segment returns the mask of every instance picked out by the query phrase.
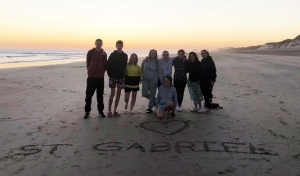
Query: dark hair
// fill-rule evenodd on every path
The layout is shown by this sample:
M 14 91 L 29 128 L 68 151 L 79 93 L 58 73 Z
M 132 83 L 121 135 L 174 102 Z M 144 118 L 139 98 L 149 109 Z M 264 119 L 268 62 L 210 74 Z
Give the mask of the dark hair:
M 169 52 L 165 50 L 162 52 L 162 54 L 167 53 L 169 54 Z
M 172 76 L 167 75 L 167 76 L 164 77 L 164 79 L 168 79 L 170 82 L 170 86 L 172 86 Z
M 122 40 L 118 40 L 116 43 L 116 46 L 119 44 L 123 45 L 123 41 Z
M 194 55 L 196 61 L 197 59 L 199 62 L 199 59 L 196 53 L 194 52 L 190 52 L 189 55 L 188 59 L 191 63 L 190 56 L 193 55 Z
M 179 52 L 183 52 L 184 55 L 185 53 L 186 52 L 182 49 L 178 50 L 177 54 L 179 54 Z
M 95 43 L 98 41 L 101 41 L 99 42 L 103 43 L 101 39 L 97 39 L 96 38 Z
M 153 49 L 151 50 L 150 51 L 148 56 L 150 60 L 151 58 L 151 52 L 154 51 L 155 51 L 156 55 L 155 60 L 157 60 L 157 51 Z
M 204 51 L 202 52 L 206 52 L 208 56 L 210 56 L 208 51 L 207 50 L 203 50 L 200 52 Z
M 136 57 L 136 61 L 132 64 L 137 65 L 138 61 L 138 57 L 137 54 L 133 53 L 130 55 L 130 56 L 128 64 L 131 64 L 131 58 L 134 54 Z

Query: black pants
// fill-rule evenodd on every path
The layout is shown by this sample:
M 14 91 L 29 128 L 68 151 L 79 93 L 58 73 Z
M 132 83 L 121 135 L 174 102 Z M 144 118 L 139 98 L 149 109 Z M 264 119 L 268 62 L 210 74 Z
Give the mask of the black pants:
M 211 103 L 210 99 L 213 97 L 212 92 L 213 87 L 211 83 L 209 82 L 201 82 L 200 85 L 202 94 L 204 97 L 205 103 L 203 104 L 205 104 L 207 108 L 211 108 Z
M 175 81 L 174 79 L 174 87 L 176 88 L 178 101 L 178 106 L 181 106 L 182 104 L 183 99 L 184 95 L 185 88 L 187 83 L 187 80 L 183 81 Z
M 86 97 L 85 101 L 86 103 L 85 108 L 85 112 L 90 112 L 91 110 L 91 108 L 92 98 L 94 94 L 96 89 L 97 89 L 97 99 L 98 105 L 97 105 L 99 113 L 100 112 L 102 112 L 104 108 L 103 100 L 104 88 L 104 78 L 96 78 L 88 77 L 87 80 Z

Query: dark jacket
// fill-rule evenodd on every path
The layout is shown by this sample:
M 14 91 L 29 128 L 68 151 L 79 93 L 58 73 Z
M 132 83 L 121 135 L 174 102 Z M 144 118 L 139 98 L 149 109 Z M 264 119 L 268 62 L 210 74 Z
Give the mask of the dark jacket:
M 183 61 L 178 57 L 176 57 L 173 62 L 174 70 L 175 68 L 174 77 L 174 81 L 187 81 L 187 78 L 186 73 L 188 73 L 188 61 L 186 59 Z
M 195 60 L 194 62 L 188 61 L 188 65 L 189 79 L 188 77 L 189 81 L 194 82 L 198 82 L 200 80 L 201 68 L 200 69 L 201 65 L 201 64 L 199 60 Z
M 115 50 L 115 51 L 111 53 L 108 59 L 106 66 L 107 73 L 110 78 L 117 79 L 124 79 L 125 77 L 125 72 L 128 60 L 128 55 L 122 51 L 123 52 L 119 53 Z
M 216 77 L 217 77 L 215 64 L 211 56 L 209 56 L 201 60 L 201 67 L 200 82 L 209 82 L 214 81 L 214 82 L 216 81 Z

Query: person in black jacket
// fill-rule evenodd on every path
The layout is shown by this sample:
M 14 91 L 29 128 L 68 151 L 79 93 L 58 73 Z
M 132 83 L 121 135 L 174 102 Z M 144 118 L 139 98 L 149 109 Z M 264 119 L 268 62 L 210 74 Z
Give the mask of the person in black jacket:
M 201 101 L 203 101 L 203 98 L 199 82 L 200 81 L 200 77 L 201 69 L 200 71 L 201 64 L 197 55 L 195 52 L 190 52 L 189 54 L 188 61 L 188 65 L 189 77 L 187 83 L 188 89 L 190 94 L 190 98 L 194 103 L 194 108 L 190 110 L 192 111 L 190 112 L 203 112 L 202 106 L 201 105 Z M 199 104 L 199 109 L 198 107 Z
M 210 111 L 212 99 L 213 95 L 212 96 L 212 91 L 214 84 L 216 81 L 216 77 L 217 77 L 216 73 L 216 69 L 215 64 L 211 56 L 210 56 L 208 51 L 204 50 L 202 50 L 201 53 L 202 58 L 204 58 L 201 61 L 201 65 L 200 84 L 201 90 L 204 97 L 205 102 L 205 106 L 209 109 L 205 110 L 205 113 L 209 113 Z
M 174 78 L 174 87 L 175 87 L 177 92 L 178 102 L 177 111 L 180 112 L 181 112 L 181 107 L 184 95 L 185 88 L 187 83 L 187 78 L 186 73 L 188 73 L 187 64 L 188 64 L 185 55 L 185 51 L 181 49 L 178 52 L 178 56 L 174 59 L 173 63 L 174 69 L 175 67 Z
M 109 79 L 109 87 L 111 88 L 111 92 L 108 104 L 108 116 L 110 117 L 115 116 L 117 117 L 121 115 L 115 110 L 117 109 L 121 93 L 121 91 L 124 87 L 125 79 L 125 72 L 128 60 L 128 55 L 122 51 L 123 46 L 123 42 L 119 39 L 116 43 L 116 48 L 118 49 L 111 53 L 108 59 L 106 66 L 107 72 Z M 113 99 L 116 91 L 115 90 L 117 86 L 117 90 L 114 107 L 113 113 L 111 110 Z

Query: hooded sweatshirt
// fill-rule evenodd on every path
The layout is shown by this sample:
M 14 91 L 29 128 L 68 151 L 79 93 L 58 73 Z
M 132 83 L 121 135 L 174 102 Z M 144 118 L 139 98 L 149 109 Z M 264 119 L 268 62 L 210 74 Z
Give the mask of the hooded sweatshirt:
M 106 65 L 107 73 L 110 78 L 118 80 L 120 79 L 124 79 L 125 75 L 126 66 L 128 61 L 128 55 L 122 51 L 123 52 L 119 53 L 115 50 L 115 51 L 111 53 L 109 57 Z
M 200 81 L 203 82 L 209 82 L 214 81 L 214 82 L 216 81 L 216 77 L 217 77 L 215 64 L 211 56 L 209 56 L 201 60 L 201 74 Z
M 154 81 L 152 80 L 158 81 L 158 78 L 162 83 L 162 70 L 158 60 L 154 60 L 146 59 L 142 62 L 141 66 L 142 72 L 142 77 L 143 81 Z
M 107 56 L 103 49 L 100 49 L 100 51 L 97 51 L 96 48 L 92 48 L 94 49 L 89 50 L 87 54 L 86 60 L 86 64 L 88 72 L 88 77 L 99 78 L 104 78 L 105 67 L 107 62 Z
M 156 100 L 156 105 L 162 104 L 166 104 L 169 101 L 173 101 L 175 107 L 176 107 L 178 102 L 177 98 L 177 94 L 176 89 L 174 86 L 171 86 L 167 87 L 163 85 L 162 84 L 159 88 Z

